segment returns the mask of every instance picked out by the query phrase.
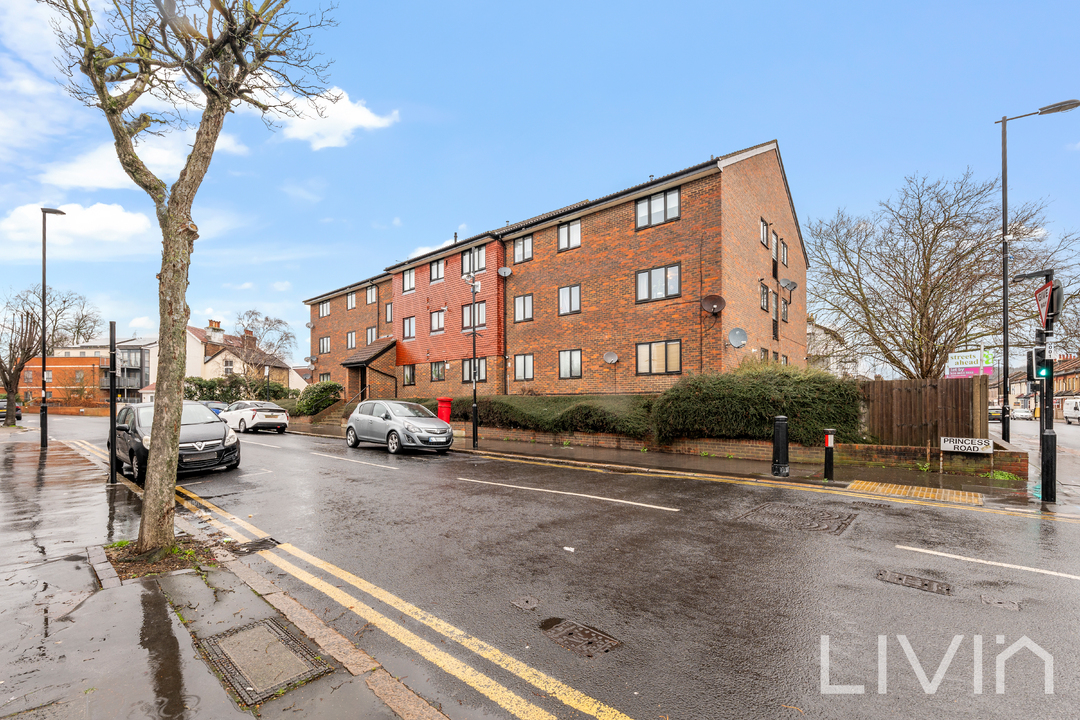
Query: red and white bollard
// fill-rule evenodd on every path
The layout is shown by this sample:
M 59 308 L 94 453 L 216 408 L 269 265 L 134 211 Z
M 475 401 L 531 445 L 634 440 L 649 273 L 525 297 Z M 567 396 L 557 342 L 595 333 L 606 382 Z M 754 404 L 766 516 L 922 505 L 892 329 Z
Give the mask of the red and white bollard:
M 834 478 L 834 461 L 835 433 L 835 429 L 825 429 L 825 458 L 824 477 L 826 481 L 832 481 Z

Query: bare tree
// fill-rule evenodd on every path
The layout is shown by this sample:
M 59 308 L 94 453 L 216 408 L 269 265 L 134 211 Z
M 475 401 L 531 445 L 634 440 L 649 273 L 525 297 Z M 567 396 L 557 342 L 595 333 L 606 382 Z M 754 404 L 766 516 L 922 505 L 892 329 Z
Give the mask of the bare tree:
M 8 400 L 2 425 L 11 426 L 15 425 L 15 406 L 18 399 L 20 379 L 26 363 L 40 353 L 40 325 L 39 314 L 28 309 L 19 302 L 9 299 L 0 310 L 0 378 Z
M 979 346 L 1001 347 L 1002 311 L 1002 278 L 999 185 L 996 180 L 980 182 L 969 171 L 956 180 L 933 180 L 914 176 L 906 178 L 896 197 L 882 202 L 877 213 L 868 217 L 854 217 L 840 209 L 832 219 L 810 222 L 808 252 L 811 266 L 808 295 L 816 318 L 840 331 L 860 354 L 887 365 L 906 378 L 941 378 L 950 352 Z M 1066 287 L 1074 287 L 1077 274 L 1076 235 L 1067 234 L 1054 238 L 1045 230 L 1044 204 L 1028 203 L 1011 210 L 1010 274 L 1018 274 L 1053 266 Z M 1034 303 L 1022 301 L 1010 304 L 1010 345 L 1018 337 L 1033 340 Z
M 249 388 L 263 378 L 263 368 L 266 366 L 290 368 L 285 358 L 296 346 L 296 338 L 287 321 L 265 315 L 256 310 L 249 310 L 236 316 L 235 331 L 242 343 L 239 347 L 231 348 L 242 364 L 242 373 L 249 381 Z
M 66 336 L 65 344 L 72 345 L 78 345 L 95 337 L 104 329 L 104 322 L 98 308 L 91 303 L 84 297 L 80 296 L 79 300 L 72 308 L 63 325 L 63 330 Z
M 55 27 L 66 61 L 72 95 L 102 112 L 112 133 L 119 162 L 132 181 L 152 198 L 162 237 L 162 261 L 159 279 L 159 365 L 154 419 L 155 449 L 150 453 L 137 550 L 157 557 L 173 544 L 174 498 L 184 374 L 185 329 L 190 313 L 186 298 L 191 254 L 199 232 L 190 215 L 195 196 L 208 170 L 226 116 L 235 105 L 248 104 L 268 116 L 300 114 L 305 100 L 319 97 L 333 101 L 325 89 L 327 66 L 312 49 L 312 31 L 334 24 L 324 10 L 309 14 L 294 13 L 291 0 L 129 0 L 98 4 L 87 0 L 40 0 L 58 11 Z M 197 116 L 194 143 L 176 182 L 170 186 L 150 171 L 138 154 L 137 142 L 143 134 L 187 126 L 188 115 Z M 166 106 L 166 112 L 154 112 L 150 99 Z
M 53 355 L 57 347 L 72 345 L 85 341 L 99 332 L 103 324 L 99 310 L 84 296 L 71 290 L 57 290 L 48 286 L 46 297 L 46 333 L 47 355 Z M 42 306 L 41 297 L 41 286 L 38 284 L 19 293 L 15 298 L 15 302 L 28 310 L 40 312 Z

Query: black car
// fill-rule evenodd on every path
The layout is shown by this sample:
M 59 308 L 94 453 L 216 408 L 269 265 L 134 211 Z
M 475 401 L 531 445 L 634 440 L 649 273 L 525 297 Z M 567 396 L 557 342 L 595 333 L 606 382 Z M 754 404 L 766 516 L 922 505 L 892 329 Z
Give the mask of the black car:
M 6 399 L 0 399 L 0 419 L 6 415 L 7 401 Z M 22 420 L 22 408 L 16 401 L 15 406 L 15 420 Z
M 990 407 L 988 411 L 988 421 L 993 422 L 1000 422 L 1002 415 L 1002 411 L 1000 407 Z
M 179 442 L 178 473 L 200 471 L 217 468 L 234 469 L 240 465 L 240 446 L 238 436 L 204 404 L 186 400 L 183 405 Z M 118 470 L 122 470 L 125 463 L 131 466 L 132 475 L 137 482 L 144 481 L 151 438 L 154 408 L 153 402 L 128 405 L 121 409 L 117 417 L 115 452 L 111 455 Z

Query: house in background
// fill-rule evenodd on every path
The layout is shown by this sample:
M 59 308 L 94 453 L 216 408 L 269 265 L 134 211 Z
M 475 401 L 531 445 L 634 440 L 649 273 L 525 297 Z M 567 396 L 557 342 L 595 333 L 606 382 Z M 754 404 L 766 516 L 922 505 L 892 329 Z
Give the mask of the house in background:
M 185 377 L 196 377 L 206 379 L 222 378 L 232 374 L 243 374 L 246 360 L 247 364 L 259 368 L 258 377 L 263 378 L 261 367 L 270 366 L 270 381 L 281 384 L 290 389 L 303 389 L 307 384 L 299 374 L 282 359 L 262 352 L 254 347 L 255 339 L 249 330 L 244 337 L 226 334 L 222 328 L 220 321 L 210 320 L 206 328 L 197 328 L 189 325 L 186 329 L 186 348 Z
M 77 405 L 82 404 L 94 405 L 108 401 L 108 358 L 95 357 L 91 355 L 70 357 L 62 356 L 49 356 L 46 366 L 45 396 L 51 404 Z M 20 381 L 20 388 L 25 404 L 39 404 L 42 392 L 41 357 L 34 357 L 26 363 Z
M 133 338 L 116 341 L 117 357 L 117 371 L 116 385 L 118 402 L 140 402 L 139 390 L 147 385 L 155 382 L 158 357 L 158 340 L 156 336 L 145 338 Z M 103 399 L 107 400 L 110 384 L 108 375 L 109 353 L 109 342 L 107 338 L 99 338 L 74 346 L 59 347 L 54 351 L 57 358 L 96 358 L 106 369 L 98 375 L 98 386 L 102 393 Z M 51 357 L 47 365 L 53 364 Z
M 816 322 L 812 314 L 807 321 L 807 353 L 806 360 L 807 366 L 817 368 L 839 377 L 856 377 L 858 373 L 858 358 L 853 348 L 847 343 L 842 334 L 833 328 Z

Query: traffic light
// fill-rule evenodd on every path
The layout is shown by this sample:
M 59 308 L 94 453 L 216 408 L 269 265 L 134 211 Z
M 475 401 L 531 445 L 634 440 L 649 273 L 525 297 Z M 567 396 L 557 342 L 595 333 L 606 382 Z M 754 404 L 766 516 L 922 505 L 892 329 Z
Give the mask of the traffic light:
M 1030 383 L 1036 381 L 1034 354 L 1033 349 L 1026 352 L 1026 380 Z
M 1034 374 L 1037 379 L 1045 379 L 1051 377 L 1052 361 L 1047 360 L 1045 347 L 1039 347 L 1032 350 L 1034 369 Z

